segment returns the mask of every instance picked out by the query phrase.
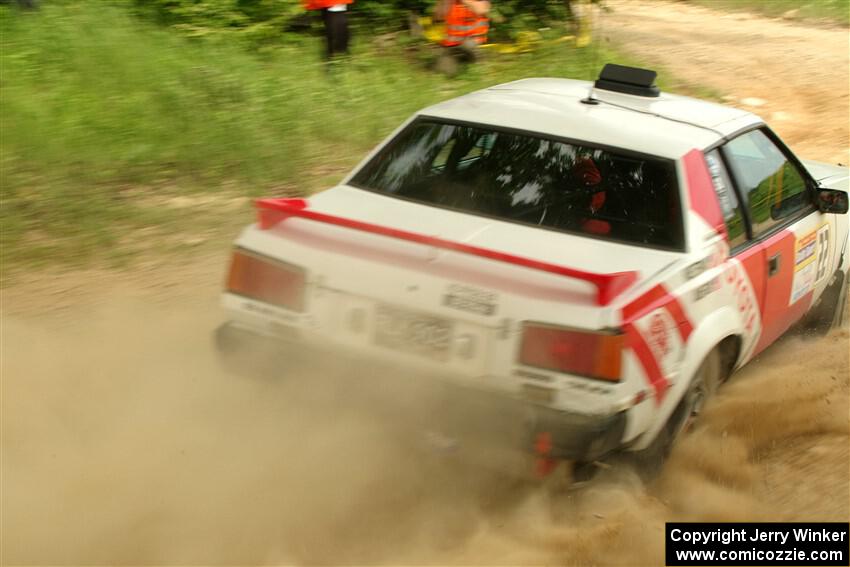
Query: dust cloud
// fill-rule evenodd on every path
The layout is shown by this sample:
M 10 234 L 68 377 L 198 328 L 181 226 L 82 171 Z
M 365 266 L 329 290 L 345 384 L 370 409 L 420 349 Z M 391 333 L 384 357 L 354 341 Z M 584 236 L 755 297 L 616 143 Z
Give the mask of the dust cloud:
M 112 298 L 50 316 L 3 315 L 2 382 L 2 564 L 424 564 L 495 564 L 636 565 L 663 564 L 663 525 L 669 520 L 846 520 L 850 517 L 848 420 L 850 335 L 844 330 L 819 339 L 793 337 L 780 342 L 731 380 L 709 408 L 701 425 L 679 444 L 661 478 L 647 486 L 625 467 L 606 470 L 581 489 L 557 491 L 515 482 L 450 455 L 424 450 L 413 430 L 364 393 L 370 369 L 314 367 L 307 361 L 282 361 L 277 376 L 247 377 L 225 373 L 215 355 L 209 335 L 221 317 L 210 296 L 191 301 L 158 303 Z

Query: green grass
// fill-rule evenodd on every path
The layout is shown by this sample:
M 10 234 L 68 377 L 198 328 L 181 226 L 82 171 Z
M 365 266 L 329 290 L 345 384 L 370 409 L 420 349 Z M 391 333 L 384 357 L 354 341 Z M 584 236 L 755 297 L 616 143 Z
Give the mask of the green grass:
M 691 0 L 697 3 L 713 9 L 724 10 L 735 10 L 748 11 L 774 17 L 778 17 L 787 14 L 791 19 L 814 20 L 823 20 L 828 21 L 846 26 L 850 25 L 850 0 Z
M 353 57 L 328 67 L 319 61 L 319 39 L 307 38 L 299 45 L 286 45 L 257 55 L 233 43 L 190 40 L 136 19 L 115 5 L 99 2 L 45 3 L 39 12 L 25 13 L 0 5 L 0 63 L 2 94 L 0 117 L 0 242 L 3 273 L 35 264 L 84 264 L 103 259 L 124 262 L 140 249 L 179 247 L 187 235 L 229 232 L 248 219 L 247 207 L 218 206 L 240 196 L 309 193 L 332 184 L 409 114 L 423 106 L 492 84 L 529 76 L 593 78 L 606 60 L 625 61 L 605 48 L 576 49 L 566 44 L 552 44 L 532 54 L 493 57 L 451 80 L 426 70 L 417 56 L 404 55 L 404 45 L 388 50 L 357 42 Z

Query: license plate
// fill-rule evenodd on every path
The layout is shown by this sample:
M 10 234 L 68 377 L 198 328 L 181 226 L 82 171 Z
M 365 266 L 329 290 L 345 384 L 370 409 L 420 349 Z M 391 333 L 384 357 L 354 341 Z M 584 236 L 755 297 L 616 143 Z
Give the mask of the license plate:
M 444 319 L 385 305 L 378 305 L 376 313 L 375 343 L 381 346 L 438 360 L 445 361 L 448 357 L 452 331 L 452 325 L 450 321 Z

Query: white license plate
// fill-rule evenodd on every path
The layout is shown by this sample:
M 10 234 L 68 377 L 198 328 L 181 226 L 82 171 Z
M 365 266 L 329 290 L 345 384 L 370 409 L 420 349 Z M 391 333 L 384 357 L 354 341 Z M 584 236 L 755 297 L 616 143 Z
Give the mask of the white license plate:
M 448 320 L 385 305 L 379 304 L 376 311 L 375 344 L 396 350 L 444 361 L 448 358 L 452 332 L 452 323 Z

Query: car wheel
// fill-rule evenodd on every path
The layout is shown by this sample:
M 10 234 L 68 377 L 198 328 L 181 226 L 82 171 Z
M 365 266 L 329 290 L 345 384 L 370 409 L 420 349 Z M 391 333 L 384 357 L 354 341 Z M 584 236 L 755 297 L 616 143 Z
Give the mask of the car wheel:
M 818 303 L 806 319 L 804 325 L 804 330 L 820 334 L 825 334 L 834 328 L 842 326 L 845 322 L 845 314 L 848 290 L 848 281 L 843 272 L 838 271 L 830 284 L 824 291 Z
M 690 430 L 704 411 L 707 403 L 714 395 L 722 381 L 723 375 L 722 360 L 718 349 L 714 349 L 706 357 L 693 377 L 683 397 L 654 441 L 643 450 L 628 454 L 628 458 L 635 466 L 642 477 L 647 480 L 657 476 L 670 454 L 675 441 L 684 433 Z

